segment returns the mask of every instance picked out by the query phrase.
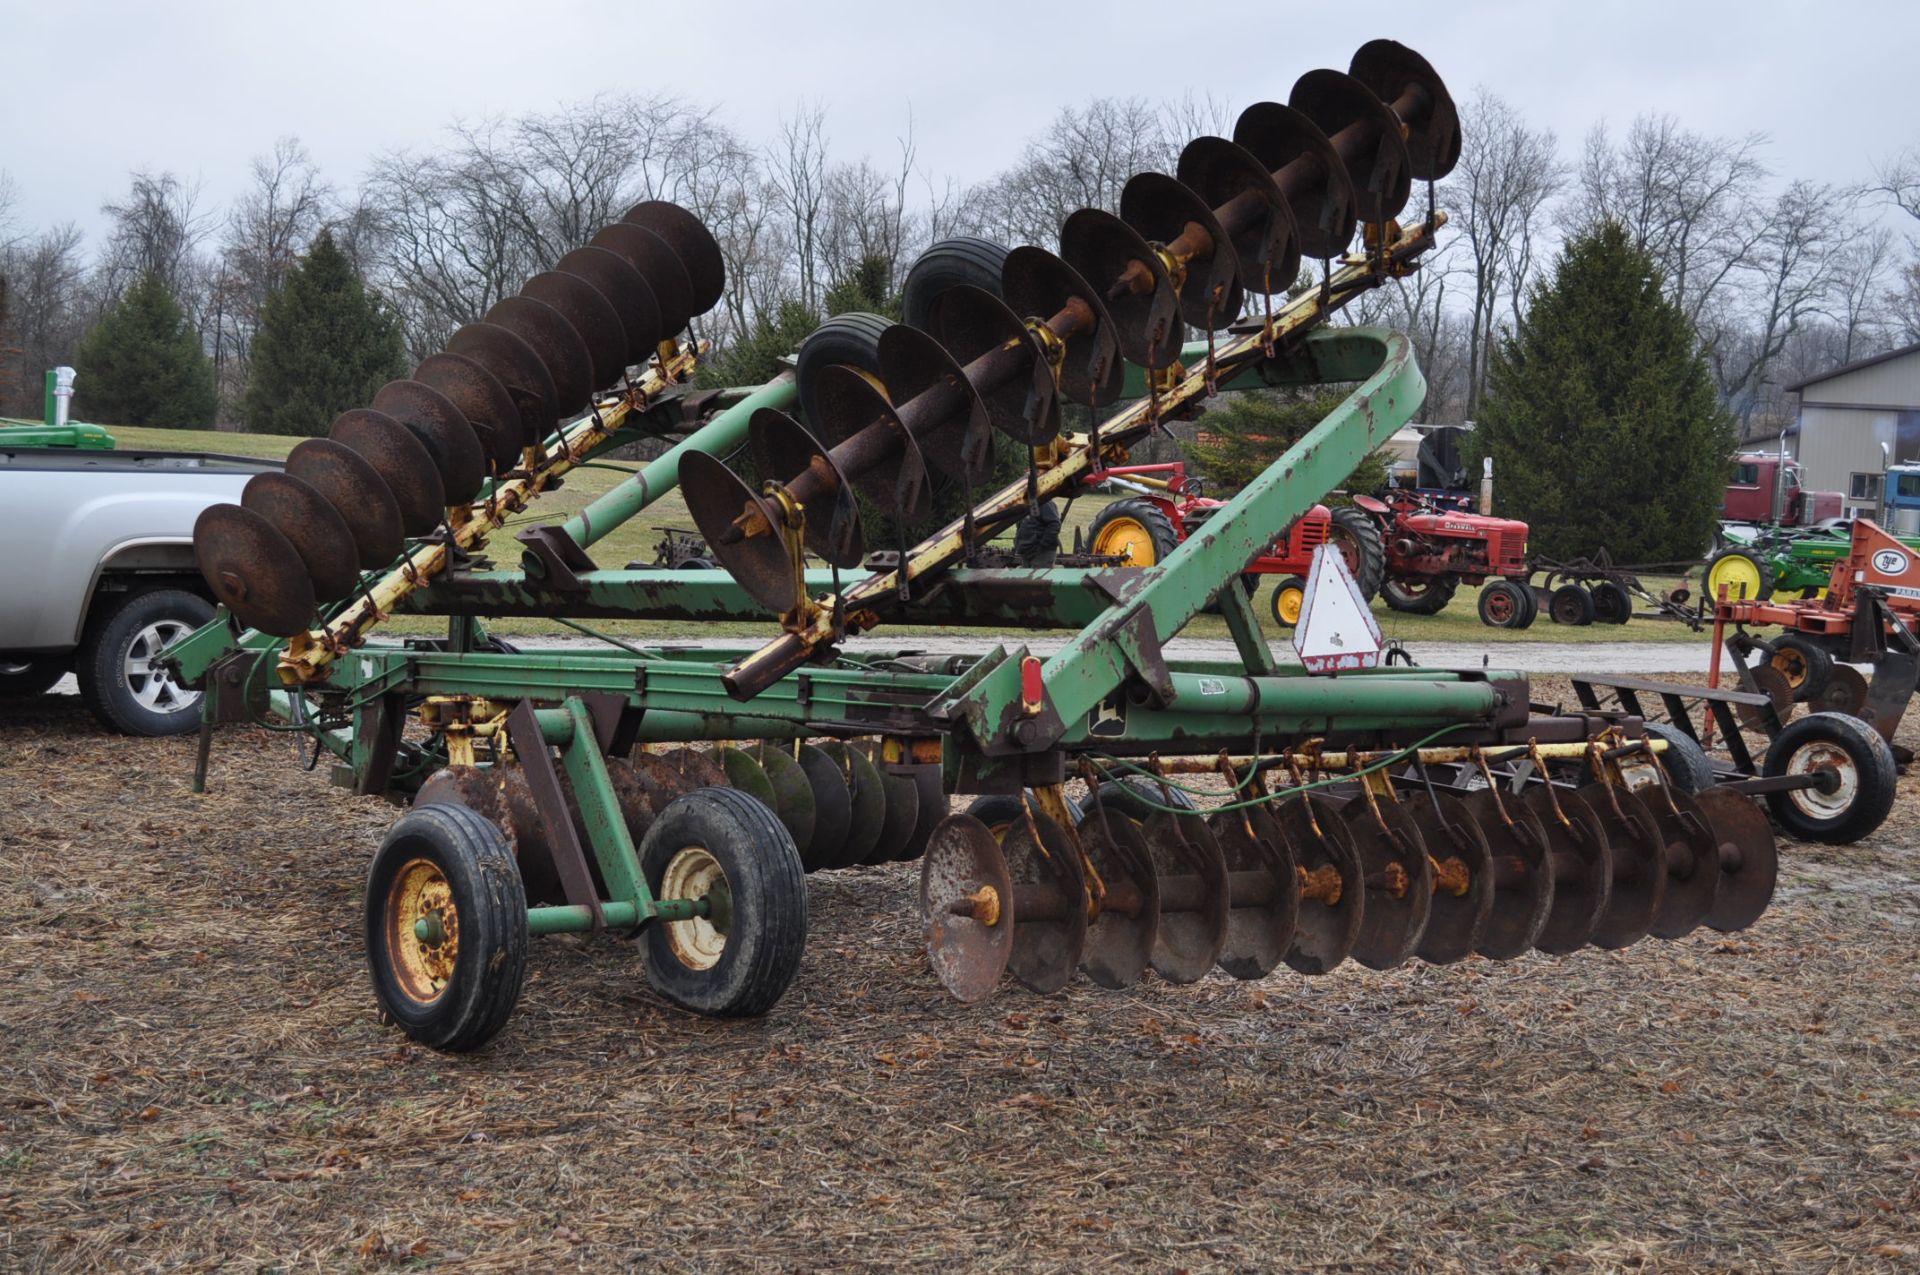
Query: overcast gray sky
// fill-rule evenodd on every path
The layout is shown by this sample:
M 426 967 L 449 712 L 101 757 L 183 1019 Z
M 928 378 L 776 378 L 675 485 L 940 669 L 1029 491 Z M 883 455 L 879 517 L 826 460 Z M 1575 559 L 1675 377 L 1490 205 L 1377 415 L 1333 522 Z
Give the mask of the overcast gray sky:
M 356 186 L 369 156 L 385 148 L 433 146 L 449 119 L 538 110 L 605 90 L 664 90 L 715 103 L 748 138 L 770 137 L 779 114 L 804 98 L 824 100 L 836 158 L 890 160 L 911 109 L 922 168 L 934 176 L 977 181 L 1009 163 L 1058 107 L 1099 95 L 1213 93 L 1234 105 L 1285 96 L 1297 75 L 1318 65 L 1342 68 L 1364 40 L 1389 35 L 1426 54 L 1462 99 L 1483 83 L 1558 135 L 1566 157 L 1601 118 L 1621 129 L 1639 112 L 1669 112 L 1701 132 L 1770 134 L 1764 158 L 1777 175 L 1843 183 L 1867 178 L 1874 163 L 1919 140 L 1920 4 L 1917 0 L 1573 3 L 1464 0 L 1381 7 L 1370 17 L 1354 4 L 1026 3 L 675 3 L 329 0 L 316 4 L 0 0 L 0 47 L 6 51 L 0 163 L 20 188 L 19 220 L 34 227 L 72 218 L 96 236 L 102 200 L 122 192 L 130 169 L 169 170 L 204 181 L 207 203 L 223 205 L 244 182 L 248 161 L 286 133 L 300 136 L 337 189 Z

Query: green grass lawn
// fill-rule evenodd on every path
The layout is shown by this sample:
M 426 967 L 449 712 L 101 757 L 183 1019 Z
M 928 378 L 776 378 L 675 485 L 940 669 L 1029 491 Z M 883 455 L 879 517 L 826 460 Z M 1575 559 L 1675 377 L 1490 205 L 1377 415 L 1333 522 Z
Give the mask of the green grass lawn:
M 1477 612 L 1478 589 L 1462 588 L 1445 611 L 1435 616 L 1403 615 L 1376 600 L 1373 609 L 1385 637 L 1409 641 L 1501 644 L 1518 641 L 1545 641 L 1596 645 L 1619 641 L 1705 642 L 1707 638 L 1671 621 L 1636 620 L 1625 626 L 1563 627 L 1543 618 L 1526 631 L 1503 630 L 1481 624 Z M 194 450 L 282 459 L 301 439 L 287 436 L 108 426 L 122 449 Z M 663 527 L 693 528 L 693 522 L 677 489 L 591 547 L 591 556 L 605 568 L 652 561 Z M 635 462 L 597 462 L 568 476 L 561 490 L 544 495 L 534 509 L 508 523 L 508 529 L 563 521 L 639 467 Z M 653 640 L 688 636 L 682 621 L 595 621 L 592 627 L 624 637 Z M 1096 494 L 1075 499 L 1063 518 L 1062 543 L 1070 548 L 1075 528 L 1084 531 L 1098 510 L 1115 498 Z M 559 634 L 573 631 L 552 621 L 507 617 L 490 626 L 503 634 Z M 767 636 L 771 626 L 745 623 L 708 623 L 700 626 L 701 636 L 754 638 Z M 1201 615 L 1186 628 L 1185 636 L 1223 639 L 1229 636 L 1223 620 Z M 438 632 L 439 622 L 422 617 L 393 621 L 393 632 L 412 633 Z M 944 627 L 902 625 L 884 631 L 905 636 L 970 632 Z M 1253 601 L 1263 620 L 1269 616 L 1272 581 L 1265 581 Z M 1659 593 L 1675 582 L 1647 578 L 1647 586 Z

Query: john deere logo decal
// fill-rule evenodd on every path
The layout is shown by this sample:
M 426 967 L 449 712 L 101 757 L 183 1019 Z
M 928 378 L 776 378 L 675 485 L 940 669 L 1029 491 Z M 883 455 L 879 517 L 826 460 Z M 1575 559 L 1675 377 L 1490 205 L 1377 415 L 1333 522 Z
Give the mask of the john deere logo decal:
M 1909 559 L 1905 553 L 1894 549 L 1881 549 L 1874 554 L 1871 561 L 1874 570 L 1882 574 L 1896 576 L 1908 571 Z

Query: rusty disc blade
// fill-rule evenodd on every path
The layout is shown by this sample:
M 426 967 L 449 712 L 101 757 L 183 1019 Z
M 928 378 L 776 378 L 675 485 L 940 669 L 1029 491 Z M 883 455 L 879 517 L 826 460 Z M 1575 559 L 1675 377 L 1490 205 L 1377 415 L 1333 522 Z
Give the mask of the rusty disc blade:
M 1154 370 L 1177 362 L 1185 333 L 1179 318 L 1179 298 L 1165 265 L 1141 235 L 1119 217 L 1100 209 L 1084 208 L 1073 212 L 1062 226 L 1059 255 L 1099 292 L 1114 323 L 1114 332 L 1123 358 Z
M 1777 847 L 1771 823 L 1763 808 L 1746 795 L 1714 787 L 1696 795 L 1694 801 L 1706 818 L 1718 844 L 1718 865 L 1721 878 L 1713 907 L 1703 922 L 1716 931 L 1729 932 L 1744 929 L 1756 922 L 1770 904 L 1777 882 Z
M 647 282 L 653 293 L 659 312 L 663 340 L 675 337 L 683 331 L 695 313 L 692 285 L 685 266 L 669 244 L 653 231 L 631 223 L 621 222 L 607 225 L 592 238 L 591 245 L 609 250 L 626 260 Z
M 1529 788 L 1522 801 L 1541 823 L 1553 864 L 1554 894 L 1549 916 L 1535 944 L 1537 950 L 1554 955 L 1567 955 L 1589 943 L 1605 916 L 1611 896 L 1614 867 L 1604 821 L 1580 794 L 1564 787 L 1550 791 L 1544 783 Z M 1566 823 L 1555 812 L 1554 797 Z
M 1122 190 L 1119 217 L 1152 244 L 1167 249 L 1195 228 L 1206 239 L 1206 250 L 1185 257 L 1186 269 L 1179 295 L 1181 313 L 1186 323 L 1203 331 L 1224 328 L 1239 315 L 1244 299 L 1239 280 L 1240 265 L 1233 244 L 1205 199 L 1172 176 L 1150 171 L 1133 175 Z
M 647 280 L 623 257 L 606 249 L 589 245 L 570 251 L 555 264 L 555 270 L 579 277 L 595 287 L 612 306 L 620 318 L 626 341 L 626 363 L 631 364 L 645 363 L 665 337 L 659 305 Z
M 779 481 L 791 489 L 809 470 L 828 481 L 824 488 L 803 501 L 805 543 L 810 551 L 834 566 L 856 568 L 865 556 L 864 532 L 852 486 L 825 446 L 797 421 L 779 409 L 761 408 L 749 419 L 748 444 L 758 474 L 768 479 Z
M 1596 947 L 1612 950 L 1626 947 L 1648 935 L 1655 915 L 1664 900 L 1668 879 L 1665 844 L 1658 824 L 1637 794 L 1612 786 L 1595 782 L 1582 787 L 1577 794 L 1605 821 L 1613 873 L 1607 905 L 1590 941 Z
M 671 801 L 692 791 L 696 785 L 690 783 L 683 772 L 670 764 L 659 754 L 637 750 L 626 759 L 636 779 L 654 809 L 663 810 Z
M 1148 968 L 1156 939 L 1159 917 L 1158 881 L 1139 825 L 1117 814 L 1097 810 L 1089 814 L 1077 827 L 1081 845 L 1105 888 L 1107 896 L 1089 925 L 1081 967 L 1097 986 L 1114 990 L 1137 984 Z
M 196 520 L 193 539 L 196 564 L 217 601 L 228 607 L 242 625 L 276 637 L 288 637 L 307 630 L 317 605 L 309 573 L 294 546 L 260 514 L 233 504 L 215 504 L 203 510 Z
M 672 249 L 682 264 L 690 284 L 690 316 L 705 314 L 717 303 L 725 291 L 725 264 L 719 245 L 710 231 L 696 215 L 679 205 L 664 200 L 649 200 L 636 205 L 625 213 L 622 220 L 645 228 L 660 236 Z
M 414 369 L 413 379 L 440 392 L 458 409 L 477 436 L 490 468 L 498 473 L 510 471 L 520 462 L 525 428 L 519 406 L 505 385 L 482 364 L 464 355 L 444 352 L 429 356 Z
M 593 387 L 600 388 L 619 383 L 627 367 L 628 345 L 625 325 L 611 302 L 592 284 L 570 273 L 557 270 L 534 275 L 521 289 L 521 295 L 547 305 L 560 315 L 580 337 L 588 352 Z
M 1347 169 L 1361 219 L 1368 224 L 1381 224 L 1396 216 L 1406 205 L 1411 191 L 1411 160 L 1398 118 L 1378 96 L 1353 77 L 1330 69 L 1309 71 L 1294 84 L 1288 104 L 1309 118 L 1327 136 Z
M 1352 834 L 1353 845 L 1364 870 L 1367 899 L 1363 923 L 1352 953 L 1353 959 L 1373 970 L 1387 970 L 1403 964 L 1416 953 L 1433 904 L 1433 869 L 1423 840 L 1410 814 L 1400 803 L 1383 799 L 1378 802 L 1379 818 L 1375 819 L 1372 806 L 1364 800 L 1353 800 L 1340 810 Z
M 702 452 L 689 452 L 680 460 L 679 483 L 689 511 L 715 558 L 759 604 L 781 615 L 794 608 L 798 583 L 786 545 L 778 533 L 781 515 L 777 508 L 747 485 L 719 459 Z M 734 522 L 745 514 L 767 529 L 749 537 Z
M 814 797 L 816 820 L 811 846 L 812 863 L 802 862 L 809 871 L 843 867 L 855 861 L 846 855 L 846 845 L 853 821 L 853 796 L 846 778 L 837 763 L 817 746 L 802 743 L 797 746 L 796 756 Z
M 1809 703 L 1810 710 L 1817 712 L 1837 712 L 1851 716 L 1859 716 L 1868 701 L 1869 682 L 1857 669 L 1849 665 L 1836 663 L 1826 683 Z
M 821 418 L 813 423 L 821 439 L 829 444 L 834 462 L 861 493 L 881 509 L 910 524 L 924 519 L 931 507 L 931 490 L 924 457 L 882 390 L 865 373 L 848 365 L 829 365 L 813 376 L 812 393 Z
M 535 446 L 552 431 L 561 411 L 552 375 L 538 353 L 517 334 L 494 323 L 465 324 L 448 339 L 447 352 L 469 357 L 493 375 L 511 393 L 521 418 L 519 441 L 522 447 Z
M 938 293 L 929 306 L 928 329 L 966 373 L 986 405 L 991 425 L 1017 442 L 1034 447 L 1056 436 L 1059 430 L 1058 388 L 1037 336 L 994 293 L 969 285 L 956 285 Z
M 703 787 L 724 787 L 729 786 L 726 772 L 708 752 L 685 747 L 666 750 L 658 755 L 661 761 L 678 773 L 691 791 Z
M 885 759 L 883 749 L 878 741 L 862 740 L 850 746 L 870 763 L 877 775 L 884 802 L 884 815 L 880 833 L 873 850 L 863 861 L 866 866 L 911 858 L 905 849 L 919 823 L 920 789 L 915 776 L 916 766 L 890 764 Z
M 1014 888 L 1048 887 L 1061 905 L 1053 915 L 1016 906 L 1013 910 L 1014 940 L 1007 966 L 1019 982 L 1036 993 L 1049 994 L 1065 988 L 1080 965 L 1088 932 L 1088 908 L 1078 855 L 1064 830 L 1048 816 L 1035 809 L 1030 820 L 1015 819 L 1001 846 Z
M 878 772 L 866 756 L 843 741 L 831 740 L 818 746 L 837 768 L 849 794 L 850 804 L 850 819 L 847 837 L 839 849 L 834 867 L 853 867 L 870 861 L 878 849 L 886 818 L 886 803 Z
M 1456 795 L 1436 791 L 1430 800 L 1426 793 L 1415 793 L 1405 805 L 1436 867 L 1430 913 L 1415 955 L 1430 964 L 1451 964 L 1471 955 L 1482 937 L 1495 897 L 1490 851 L 1475 819 Z
M 1664 898 L 1655 912 L 1650 932 L 1662 939 L 1680 939 L 1700 926 L 1713 911 L 1723 876 L 1719 866 L 1719 840 L 1692 797 L 1675 788 L 1665 787 L 1646 790 L 1641 798 L 1660 827 L 1667 847 L 1668 882 Z
M 781 745 L 763 743 L 746 750 L 747 755 L 764 769 L 775 793 L 774 812 L 791 836 L 804 861 L 809 854 L 816 823 L 816 811 L 811 787 L 804 772 L 790 751 Z
M 496 303 L 484 316 L 484 322 L 497 325 L 521 337 L 537 354 L 553 379 L 559 415 L 566 418 L 584 410 L 589 404 L 595 384 L 592 358 L 587 344 L 578 331 L 553 307 L 527 296 L 509 296 Z
M 1457 164 L 1462 141 L 1457 109 L 1442 79 L 1422 55 L 1395 41 L 1379 38 L 1364 45 L 1355 53 L 1348 73 L 1396 111 L 1405 126 L 1411 177 L 1422 180 L 1437 180 L 1449 174 Z
M 1537 817 L 1515 795 L 1501 794 L 1498 802 L 1491 790 L 1483 789 L 1461 798 L 1486 839 L 1492 857 L 1496 899 L 1476 951 L 1489 959 L 1513 959 L 1535 946 L 1552 907 L 1554 882 L 1551 863 L 1546 854 L 1546 834 Z
M 1346 169 L 1324 133 L 1305 114 L 1278 102 L 1261 102 L 1247 108 L 1236 122 L 1233 139 L 1270 170 L 1288 203 L 1302 254 L 1318 258 L 1332 258 L 1345 252 L 1352 239 L 1359 213 L 1354 191 Z
M 1782 726 L 1792 718 L 1795 708 L 1792 690 L 1784 674 L 1770 664 L 1761 664 L 1750 671 L 1758 692 L 1768 696 Z M 1735 704 L 1736 715 L 1744 728 L 1755 732 L 1765 732 L 1768 728 L 1763 711 L 1758 705 Z
M 351 409 L 335 419 L 328 437 L 363 457 L 379 475 L 397 502 L 403 532 L 409 536 L 425 536 L 439 526 L 445 515 L 446 499 L 440 475 L 427 449 L 407 428 L 384 413 L 368 409 Z
M 1335 805 L 1325 799 L 1305 793 L 1278 803 L 1275 819 L 1294 856 L 1298 867 L 1300 900 L 1293 943 L 1284 959 L 1297 972 L 1309 975 L 1329 974 L 1349 957 L 1363 927 L 1366 892 L 1363 868 L 1348 828 Z
M 1238 263 L 1240 284 L 1246 291 L 1267 295 L 1283 294 L 1293 285 L 1300 272 L 1301 249 L 1289 202 L 1265 165 L 1241 146 L 1226 139 L 1210 136 L 1193 139 L 1183 151 L 1176 166 L 1176 178 L 1210 204 L 1230 241 Z
M 1092 407 L 1106 406 L 1118 399 L 1124 375 L 1116 328 L 1099 291 L 1060 257 L 1031 245 L 1013 249 L 1002 264 L 1002 295 L 1008 308 L 1024 319 L 1044 325 L 1065 343 L 1065 354 L 1059 369 L 1059 392 L 1073 402 Z
M 949 812 L 949 801 L 943 785 L 940 763 L 914 765 L 912 769 L 912 777 L 917 789 L 918 809 L 915 826 L 898 857 L 903 861 L 915 859 L 924 853 L 933 829 Z
M 1184 984 L 1198 981 L 1217 963 L 1225 943 L 1231 909 L 1225 858 L 1203 817 L 1156 812 L 1143 823 L 1142 832 L 1152 868 L 1158 878 L 1161 913 L 1151 961 L 1152 968 L 1171 983 Z
M 983 484 L 991 475 L 993 461 L 991 427 L 986 404 L 947 349 L 931 334 L 898 323 L 882 332 L 878 345 L 882 381 L 899 415 L 933 467 L 970 485 Z
M 435 389 L 417 380 L 397 380 L 386 383 L 376 394 L 371 407 L 393 418 L 412 432 L 427 451 L 442 480 L 444 499 L 450 504 L 467 504 L 477 495 L 486 476 L 487 458 L 479 438 L 457 406 Z
M 242 492 L 241 506 L 264 517 L 293 545 L 310 578 L 317 603 L 335 602 L 353 592 L 359 581 L 357 554 L 351 530 L 332 504 L 308 483 L 283 472 L 266 472 L 249 479 Z
M 314 488 L 339 513 L 352 539 L 360 569 L 373 570 L 388 566 L 405 547 L 399 506 L 391 490 L 366 458 L 330 439 L 307 439 L 295 446 L 287 458 L 285 472 Z
M 1296 859 L 1271 816 L 1256 806 L 1242 811 L 1218 811 L 1207 820 L 1222 853 L 1228 874 L 1230 908 L 1226 936 L 1217 964 L 1228 974 L 1242 980 L 1262 978 L 1279 965 L 1294 944 L 1300 899 Z
M 502 819 L 499 773 L 493 768 L 464 765 L 447 765 L 433 772 L 421 785 L 412 799 L 411 806 L 416 807 L 435 804 L 449 804 L 463 806 L 496 823 Z
M 927 955 L 935 978 L 956 998 L 969 1004 L 991 995 L 1007 967 L 1014 946 L 1013 887 L 1004 853 L 984 824 L 972 816 L 961 814 L 947 817 L 935 827 L 922 860 L 920 895 Z M 970 902 L 985 891 L 998 903 L 998 915 L 990 925 L 976 918 Z
M 637 848 L 643 841 L 658 810 L 629 760 L 625 758 L 609 756 L 605 760 L 609 781 L 633 845 Z
M 500 802 L 502 827 L 513 849 L 529 904 L 561 904 L 567 901 L 565 888 L 556 864 L 555 849 L 550 841 L 536 801 L 521 769 L 516 766 L 503 774 Z M 598 866 L 589 856 L 589 866 L 597 876 Z M 571 789 L 565 790 L 570 807 L 572 803 Z
M 721 745 L 712 748 L 709 755 L 712 761 L 721 768 L 728 786 L 749 795 L 777 814 L 778 798 L 765 768 L 748 753 L 736 747 Z

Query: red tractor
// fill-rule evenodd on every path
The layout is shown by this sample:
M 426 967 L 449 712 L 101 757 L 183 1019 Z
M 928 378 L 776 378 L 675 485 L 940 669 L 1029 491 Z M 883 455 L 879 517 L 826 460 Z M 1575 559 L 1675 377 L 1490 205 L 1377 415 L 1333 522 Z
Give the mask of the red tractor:
M 1528 584 L 1527 523 L 1448 509 L 1426 493 L 1391 487 L 1379 497 L 1355 496 L 1354 507 L 1373 519 L 1377 538 L 1385 545 L 1385 577 L 1380 592 L 1392 609 L 1413 614 L 1435 614 L 1445 608 L 1461 584 L 1479 585 L 1492 577 L 1496 581 L 1480 594 L 1479 613 L 1483 622 L 1494 627 L 1525 629 L 1538 617 L 1539 601 Z
M 1183 462 L 1104 468 L 1086 476 L 1088 486 L 1103 484 L 1139 494 L 1109 504 L 1095 516 L 1088 528 L 1087 550 L 1096 555 L 1121 557 L 1131 566 L 1150 566 L 1166 557 L 1198 526 L 1227 502 L 1202 497 L 1200 480 L 1188 477 Z M 1242 578 L 1250 596 L 1264 575 L 1283 575 L 1271 599 L 1272 616 L 1282 628 L 1297 624 L 1305 592 L 1305 578 L 1314 548 L 1329 541 L 1339 547 L 1364 596 L 1370 600 L 1380 588 L 1386 561 L 1379 528 L 1373 519 L 1355 508 L 1316 506 L 1276 537 L 1265 554 L 1251 562 Z

